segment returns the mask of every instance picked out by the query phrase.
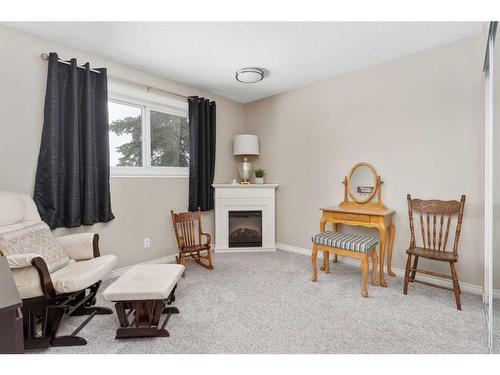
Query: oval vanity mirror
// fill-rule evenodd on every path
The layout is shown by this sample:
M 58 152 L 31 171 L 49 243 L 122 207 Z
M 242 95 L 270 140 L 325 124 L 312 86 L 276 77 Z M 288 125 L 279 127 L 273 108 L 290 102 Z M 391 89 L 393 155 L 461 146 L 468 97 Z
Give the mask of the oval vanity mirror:
M 369 163 L 362 162 L 355 165 L 351 170 L 347 178 L 347 190 L 350 197 L 357 203 L 365 203 L 370 201 L 376 193 L 378 185 L 377 179 L 377 175 L 374 169 Z

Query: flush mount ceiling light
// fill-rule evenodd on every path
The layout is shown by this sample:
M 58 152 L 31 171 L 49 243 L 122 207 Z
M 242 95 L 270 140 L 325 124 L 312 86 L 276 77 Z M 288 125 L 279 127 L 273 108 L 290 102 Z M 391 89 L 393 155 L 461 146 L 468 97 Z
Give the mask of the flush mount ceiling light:
M 261 81 L 264 77 L 264 72 L 262 69 L 251 67 L 247 68 L 243 68 L 237 71 L 235 75 L 236 80 L 243 83 L 255 83 Z

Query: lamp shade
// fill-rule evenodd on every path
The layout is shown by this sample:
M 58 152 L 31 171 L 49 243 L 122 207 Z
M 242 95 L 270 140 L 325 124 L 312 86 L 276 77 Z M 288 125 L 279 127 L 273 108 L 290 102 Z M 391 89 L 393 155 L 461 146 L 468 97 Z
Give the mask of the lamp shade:
M 259 155 L 259 144 L 257 135 L 251 135 L 243 134 L 241 135 L 236 135 L 234 138 L 234 142 L 233 155 Z

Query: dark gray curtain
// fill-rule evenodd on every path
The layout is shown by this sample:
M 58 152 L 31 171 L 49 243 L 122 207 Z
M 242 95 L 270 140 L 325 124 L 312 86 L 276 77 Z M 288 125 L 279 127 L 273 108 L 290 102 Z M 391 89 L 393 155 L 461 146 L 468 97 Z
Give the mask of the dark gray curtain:
M 214 177 L 215 165 L 216 127 L 216 103 L 207 99 L 194 96 L 188 98 L 189 104 L 190 149 L 189 172 L 189 211 L 195 211 L 199 208 L 203 211 L 207 211 L 214 208 L 214 190 L 212 186 Z
M 77 67 L 76 59 L 70 60 L 70 65 L 59 62 L 57 54 L 51 52 L 49 56 L 43 127 L 35 184 L 34 199 L 42 219 L 53 229 L 60 227 L 75 227 L 113 220 L 114 216 L 111 210 L 109 180 L 109 157 L 107 91 L 107 80 L 106 69 L 97 69 L 100 73 L 92 72 L 87 62 L 84 69 Z

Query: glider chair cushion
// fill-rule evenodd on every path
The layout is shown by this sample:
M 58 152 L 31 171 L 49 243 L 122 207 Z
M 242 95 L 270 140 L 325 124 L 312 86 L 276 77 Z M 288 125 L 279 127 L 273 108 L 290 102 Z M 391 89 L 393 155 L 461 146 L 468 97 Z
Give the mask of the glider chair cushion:
M 56 294 L 72 293 L 86 288 L 96 283 L 101 280 L 112 271 L 117 262 L 116 257 L 112 255 L 103 256 L 84 261 L 77 261 L 71 260 L 69 264 L 50 275 Z M 11 269 L 14 279 L 22 299 L 34 298 L 43 295 L 37 270 L 33 267 L 27 267 L 19 269 Z
M 22 228 L 29 225 L 42 222 L 37 209 L 31 197 L 25 194 L 7 191 L 0 191 L 0 233 Z
M 79 261 L 82 260 L 88 260 L 93 258 L 97 255 L 94 252 L 94 245 L 95 233 L 78 233 L 80 234 L 75 234 L 58 237 L 56 239 L 62 247 L 69 258 Z
M 26 266 L 28 267 L 11 269 L 12 275 L 19 292 L 21 299 L 27 299 L 42 296 L 43 292 L 41 286 L 40 278 L 37 270 L 32 266 Z M 9 263 L 11 263 L 10 256 L 6 256 Z
M 115 255 L 107 255 L 83 261 L 73 261 L 67 266 L 51 274 L 51 277 L 56 293 L 59 294 L 75 292 L 81 290 L 90 286 L 101 280 L 112 271 L 117 262 Z
M 0 250 L 5 256 L 15 255 L 38 254 L 46 263 L 49 273 L 55 272 L 68 264 L 70 259 L 64 251 L 60 243 L 54 239 L 49 227 L 43 222 L 39 222 L 22 228 L 6 232 L 0 233 Z

